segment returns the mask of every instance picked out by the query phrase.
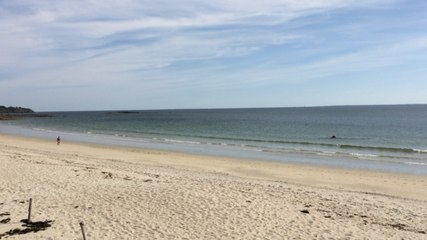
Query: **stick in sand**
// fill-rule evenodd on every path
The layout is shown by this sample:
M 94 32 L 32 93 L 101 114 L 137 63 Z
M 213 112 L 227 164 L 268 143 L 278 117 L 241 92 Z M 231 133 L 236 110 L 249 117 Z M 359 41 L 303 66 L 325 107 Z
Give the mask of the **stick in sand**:
M 82 222 L 80 222 L 80 225 L 83 237 L 83 240 L 87 240 L 86 239 L 84 228 L 84 223 Z
M 31 217 L 32 203 L 32 198 L 30 198 L 29 203 L 28 216 L 28 220 L 27 218 L 28 223 L 31 223 Z

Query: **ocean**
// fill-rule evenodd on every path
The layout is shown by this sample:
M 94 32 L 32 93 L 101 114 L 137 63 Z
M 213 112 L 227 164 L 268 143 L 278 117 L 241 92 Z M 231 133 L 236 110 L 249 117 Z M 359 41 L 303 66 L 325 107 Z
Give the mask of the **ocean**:
M 0 122 L 0 132 L 5 133 L 54 139 L 60 135 L 63 142 L 70 141 L 177 151 L 198 154 L 295 163 L 309 164 L 403 173 L 427 175 L 427 105 L 382 105 L 380 106 L 342 106 L 320 107 L 227 109 L 172 110 L 59 112 L 47 112 L 51 117 L 41 118 L 25 118 L 18 120 Z

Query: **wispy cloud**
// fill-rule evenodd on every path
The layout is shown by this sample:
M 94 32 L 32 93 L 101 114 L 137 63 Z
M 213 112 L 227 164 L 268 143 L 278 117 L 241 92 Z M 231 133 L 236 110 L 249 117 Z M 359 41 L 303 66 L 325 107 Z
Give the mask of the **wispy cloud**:
M 0 1 L 0 90 L 4 97 L 13 88 L 28 87 L 40 89 L 56 87 L 63 89 L 76 87 L 95 88 L 100 85 L 128 88 L 140 87 L 141 91 L 151 91 L 170 89 L 193 89 L 200 87 L 223 89 L 244 84 L 271 84 L 307 81 L 320 77 L 337 75 L 397 64 L 423 57 L 419 51 L 426 52 L 425 37 L 421 29 L 406 21 L 416 34 L 412 36 L 390 35 L 391 30 L 386 24 L 393 16 L 384 19 L 380 14 L 400 5 L 399 1 L 375 0 L 328 0 L 312 1 L 274 0 L 249 2 L 241 0 L 198 1 L 194 0 L 180 1 L 139 1 L 135 0 L 113 1 L 56 1 L 52 0 L 28 1 Z M 426 21 L 425 16 L 407 21 Z M 373 34 L 377 37 L 367 37 L 363 34 Z M 72 91 L 62 90 L 65 95 Z M 366 16 L 363 11 L 370 12 Z

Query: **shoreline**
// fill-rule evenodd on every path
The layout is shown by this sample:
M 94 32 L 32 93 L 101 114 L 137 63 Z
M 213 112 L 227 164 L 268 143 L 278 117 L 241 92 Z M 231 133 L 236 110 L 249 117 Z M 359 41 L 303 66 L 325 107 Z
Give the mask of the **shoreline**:
M 426 236 L 427 212 L 427 177 L 412 175 L 272 162 L 196 155 L 166 151 L 63 142 L 58 147 L 54 141 L 0 134 L 0 186 L 2 193 L 0 200 L 0 213 L 9 212 L 12 222 L 0 225 L 0 234 L 19 226 L 18 219 L 25 219 L 29 198 L 34 198 L 34 220 L 53 220 L 55 224 L 43 231 L 25 234 L 25 239 L 74 239 L 81 236 L 78 223 L 84 221 L 90 238 L 196 239 L 268 238 L 272 239 L 315 238 L 367 238 L 374 239 L 389 238 L 422 239 Z M 8 238 L 19 239 L 19 235 Z
M 88 144 L 124 148 L 149 149 L 159 151 L 174 152 L 195 155 L 244 160 L 267 161 L 279 163 L 313 166 L 318 166 L 321 168 L 336 168 L 351 169 L 365 171 L 415 175 L 420 176 L 427 176 L 427 172 L 426 163 L 421 160 L 409 160 L 404 158 L 384 159 L 380 157 L 371 159 L 368 153 L 365 159 L 364 154 L 342 153 L 338 154 L 334 152 L 303 152 L 295 151 L 283 152 L 265 151 L 261 149 L 250 149 L 245 146 L 241 147 L 225 147 L 221 145 L 214 145 L 202 143 L 189 142 L 178 140 L 162 140 L 147 138 L 122 137 L 119 135 L 109 135 L 52 130 L 27 128 L 22 126 L 3 124 L 0 123 L 1 134 L 34 138 L 47 140 L 57 136 L 57 135 L 71 143 L 82 144 Z
M 60 147 L 65 145 L 73 149 L 92 149 L 104 151 L 122 152 L 145 155 L 147 154 L 165 155 L 173 161 L 167 161 L 162 158 L 162 162 L 154 161 L 160 165 L 169 165 L 175 167 L 181 167 L 185 169 L 220 172 L 240 177 L 257 179 L 269 181 L 275 181 L 319 187 L 331 187 L 337 189 L 343 189 L 352 191 L 370 193 L 367 189 L 372 189 L 374 193 L 402 198 L 411 198 L 427 202 L 427 191 L 412 191 L 404 190 L 392 183 L 392 186 L 385 187 L 382 182 L 378 182 L 376 178 L 387 179 L 394 179 L 400 181 L 410 180 L 415 187 L 420 190 L 427 186 L 427 176 L 401 173 L 349 168 L 335 166 L 319 165 L 314 165 L 302 163 L 294 163 L 265 160 L 250 159 L 216 156 L 189 153 L 170 150 L 162 150 L 146 148 L 121 146 L 104 144 L 73 142 L 62 142 Z M 33 143 L 38 142 L 43 145 L 54 145 L 55 141 L 51 141 L 43 138 L 20 136 L 0 133 L 0 144 L 5 137 L 9 141 L 25 142 L 30 141 Z M 347 184 L 345 181 L 348 175 L 357 176 L 356 184 Z M 386 179 L 384 183 L 390 183 Z M 410 184 L 407 181 L 404 185 Z

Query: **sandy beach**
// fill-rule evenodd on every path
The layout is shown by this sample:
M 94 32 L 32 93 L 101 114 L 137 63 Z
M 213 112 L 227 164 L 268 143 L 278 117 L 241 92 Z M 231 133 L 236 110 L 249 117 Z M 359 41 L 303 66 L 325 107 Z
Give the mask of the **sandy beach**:
M 83 239 L 79 223 L 83 222 L 87 239 L 427 239 L 427 176 L 419 176 L 354 170 L 202 156 L 162 151 L 101 146 L 63 142 L 58 147 L 54 139 L 50 141 L 4 135 L 0 135 L 0 239 Z M 46 224 L 44 229 L 24 225 L 20 221 L 28 217 L 29 198 L 32 198 L 32 221 Z

